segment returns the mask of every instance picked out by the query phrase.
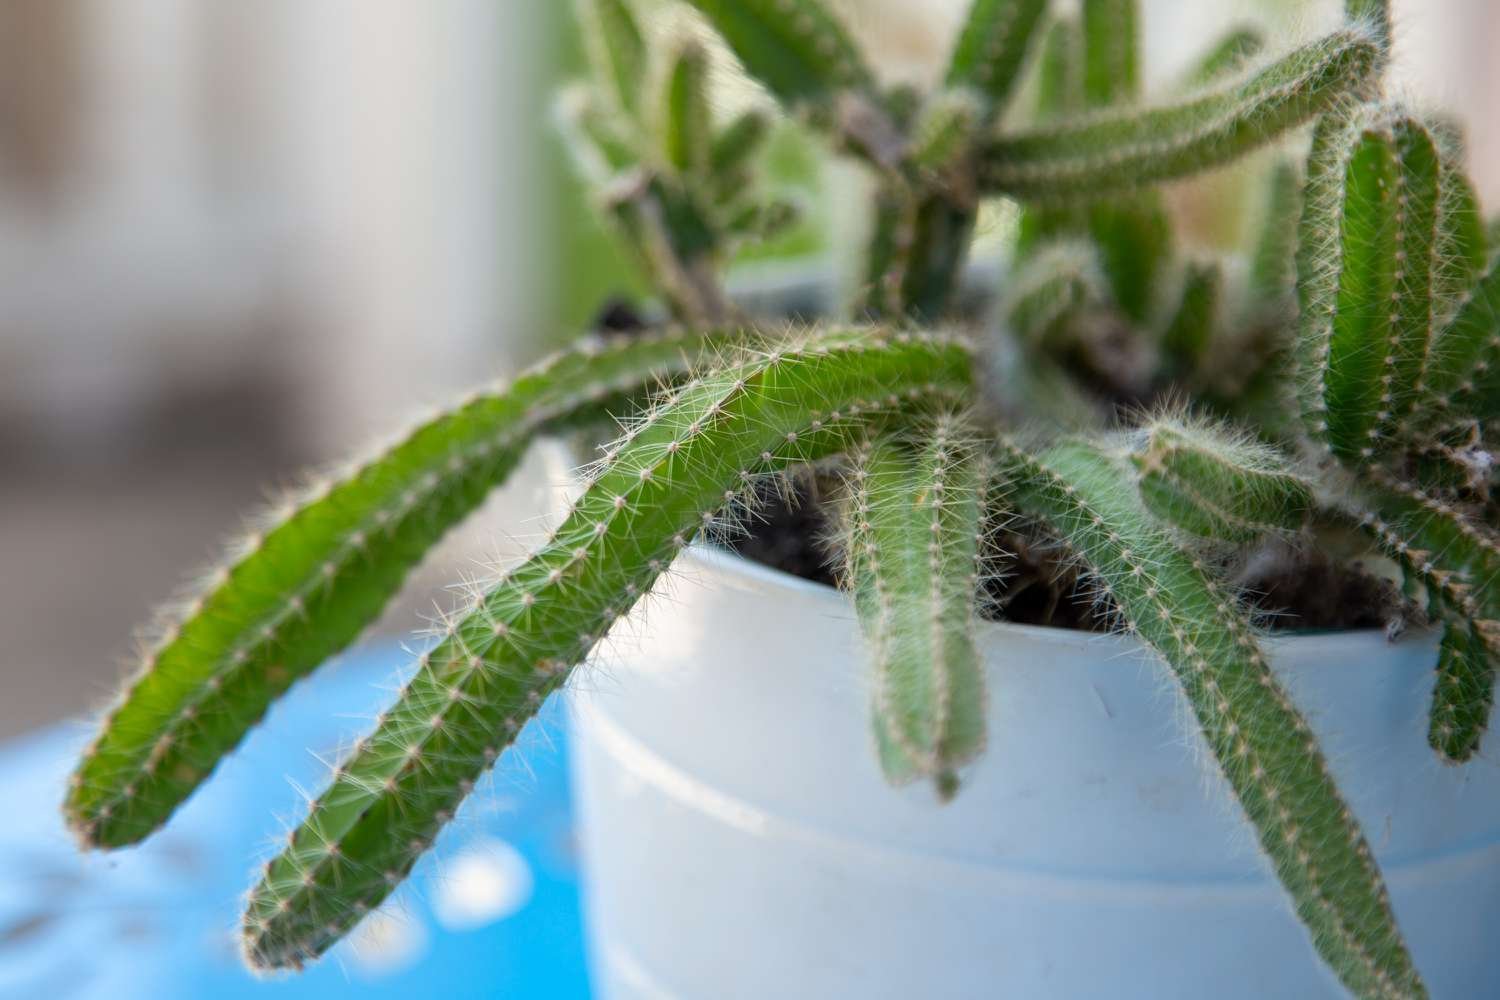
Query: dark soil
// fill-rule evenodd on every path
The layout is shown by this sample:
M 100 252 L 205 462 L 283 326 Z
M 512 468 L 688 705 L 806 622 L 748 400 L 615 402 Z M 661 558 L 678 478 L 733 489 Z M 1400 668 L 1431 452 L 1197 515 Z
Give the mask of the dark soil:
M 1269 627 L 1276 630 L 1338 630 L 1387 626 L 1398 613 L 1400 600 L 1390 583 L 1333 561 L 1314 550 L 1285 549 L 1265 551 L 1237 572 L 1230 571 Z M 1110 617 L 1093 598 L 1088 582 L 1055 547 L 1044 545 L 1017 533 L 999 532 L 985 562 L 1000 571 L 986 580 L 983 606 L 986 617 L 1019 623 L 1097 631 L 1112 629 Z M 787 498 L 769 496 L 744 534 L 729 540 L 730 547 L 747 558 L 798 577 L 831 586 L 837 584 L 836 568 L 826 540 L 832 532 L 831 513 L 810 484 L 796 483 Z

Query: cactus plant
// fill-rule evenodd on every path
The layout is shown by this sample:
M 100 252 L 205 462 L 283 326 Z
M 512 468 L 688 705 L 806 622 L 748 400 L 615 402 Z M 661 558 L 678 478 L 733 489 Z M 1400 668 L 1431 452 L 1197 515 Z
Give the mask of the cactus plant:
M 1399 613 L 1442 629 L 1429 742 L 1445 761 L 1474 755 L 1488 723 L 1500 650 L 1500 557 L 1489 441 L 1500 415 L 1500 276 L 1452 127 L 1383 99 L 1390 16 L 1383 0 L 1349 0 L 1343 27 L 1276 56 L 1254 29 L 1239 28 L 1214 45 L 1163 102 L 1140 93 L 1135 0 L 1086 0 L 1076 22 L 1041 0 L 975 0 L 934 91 L 887 86 L 823 0 L 689 0 L 723 47 L 690 33 L 658 45 L 626 0 L 579 0 L 595 74 L 563 101 L 563 121 L 600 204 L 653 283 L 669 316 L 663 333 L 588 342 L 423 424 L 392 448 L 312 489 L 255 532 L 174 617 L 79 764 L 66 798 L 67 819 L 87 845 L 113 848 L 141 840 L 166 820 L 287 687 L 358 636 L 436 539 L 508 476 L 535 435 L 634 413 L 586 474 L 587 488 L 542 548 L 451 612 L 394 704 L 349 754 L 250 894 L 244 924 L 245 955 L 256 968 L 298 967 L 322 954 L 404 879 L 484 771 L 696 537 L 736 526 L 779 478 L 815 463 L 839 472 L 836 547 L 871 656 L 875 744 L 891 781 L 929 780 L 943 799 L 961 792 L 962 768 L 982 751 L 987 693 L 972 630 L 1014 535 L 1050 540 L 1089 582 L 1100 617 L 1153 650 L 1171 677 L 1322 960 L 1359 997 L 1425 996 L 1370 849 L 1299 712 L 1266 665 L 1257 614 L 1228 571 L 1243 554 L 1278 538 L 1315 550 L 1325 532 L 1351 528 L 1401 567 Z M 775 114 L 759 104 L 724 122 L 711 93 L 714 61 L 733 57 L 782 111 L 874 177 L 864 277 L 847 320 L 790 328 L 742 314 L 722 281 L 738 247 L 784 225 L 794 211 L 756 183 L 758 156 Z M 1189 257 L 1160 184 L 1228 163 L 1272 143 L 1260 229 L 1243 249 Z M 986 315 L 959 312 L 954 300 L 982 206 L 1000 199 L 1020 208 L 1009 263 Z M 1312 123 L 1310 149 L 1299 169 L 1297 127 Z M 1016 108 L 1028 72 L 1035 102 Z

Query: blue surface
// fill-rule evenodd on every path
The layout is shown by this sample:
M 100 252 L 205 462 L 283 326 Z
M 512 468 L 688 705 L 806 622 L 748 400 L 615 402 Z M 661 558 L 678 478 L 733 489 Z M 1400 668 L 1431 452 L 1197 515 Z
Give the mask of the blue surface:
M 77 750 L 90 734 L 84 726 L 58 727 L 0 749 L 0 778 L 9 812 L 0 832 L 0 997 L 95 998 L 400 996 L 568 998 L 588 996 L 562 718 L 555 698 L 477 790 L 405 886 L 353 936 L 303 974 L 262 980 L 243 970 L 235 939 L 241 900 L 257 865 L 273 854 L 288 824 L 302 817 L 304 797 L 321 789 L 329 764 L 391 699 L 409 656 L 393 645 L 347 655 L 296 687 L 163 831 L 135 849 L 107 854 L 79 854 L 59 818 L 61 791 Z

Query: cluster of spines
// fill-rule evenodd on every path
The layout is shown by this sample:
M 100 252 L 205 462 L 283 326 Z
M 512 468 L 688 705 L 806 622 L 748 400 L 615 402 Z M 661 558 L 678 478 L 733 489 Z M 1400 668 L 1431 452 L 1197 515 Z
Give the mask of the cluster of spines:
M 966 418 L 942 413 L 916 435 L 880 435 L 864 440 L 852 456 L 842 513 L 845 586 L 851 593 L 870 652 L 874 733 L 884 774 L 894 783 L 930 779 L 943 799 L 957 792 L 959 767 L 977 757 L 984 748 L 987 704 L 983 665 L 975 645 L 974 633 L 984 540 L 981 536 L 989 479 L 983 447 Z
M 1305 525 L 1313 504 L 1312 483 L 1294 471 L 1280 452 L 1244 436 L 1235 436 L 1207 422 L 1167 416 L 1156 418 L 1131 434 L 1127 456 L 1136 473 L 1141 496 L 1147 508 L 1162 522 L 1198 538 L 1235 545 L 1251 544 L 1272 535 L 1295 533 Z

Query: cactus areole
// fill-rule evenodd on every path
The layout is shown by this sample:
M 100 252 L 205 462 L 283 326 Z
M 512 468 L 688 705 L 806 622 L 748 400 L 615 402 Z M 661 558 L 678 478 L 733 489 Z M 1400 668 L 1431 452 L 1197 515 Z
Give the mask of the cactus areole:
M 1459 765 L 1481 750 L 1500 656 L 1500 553 L 1489 441 L 1500 415 L 1500 279 L 1453 125 L 1385 100 L 1382 81 L 1391 28 L 1383 0 L 1350 0 L 1342 27 L 1300 45 L 1276 46 L 1244 27 L 1217 43 L 1172 94 L 1140 94 L 1134 0 L 1086 0 L 1077 19 L 1043 0 L 975 0 L 932 91 L 886 86 L 825 0 L 690 0 L 702 30 L 663 40 L 622 0 L 579 0 L 594 72 L 559 104 L 564 128 L 605 214 L 650 280 L 670 321 L 640 336 L 591 337 L 503 385 L 485 388 L 277 511 L 167 623 L 80 762 L 66 794 L 66 818 L 85 844 L 105 849 L 136 843 L 163 825 L 289 686 L 358 637 L 438 538 L 507 478 L 538 434 L 623 426 L 586 470 L 586 488 L 544 546 L 452 610 L 394 703 L 347 755 L 247 897 L 243 953 L 257 969 L 296 968 L 319 957 L 394 890 L 515 735 L 699 536 L 752 526 L 760 504 L 812 474 L 835 529 L 828 551 L 867 641 L 873 741 L 890 782 L 930 782 L 939 801 L 963 795 L 965 767 L 984 752 L 988 699 L 974 636 L 978 619 L 1007 616 L 1007 575 L 1038 551 L 1090 598 L 1101 622 L 1136 637 L 1158 658 L 1318 956 L 1360 998 L 1427 995 L 1372 854 L 1307 725 L 1262 656 L 1265 621 L 1246 570 L 1269 552 L 1336 565 L 1388 599 L 1369 613 L 1441 630 L 1428 741 L 1438 757 Z M 758 182 L 769 132 L 805 128 L 871 176 L 870 232 L 857 290 L 841 319 L 792 327 L 743 313 L 721 281 L 737 250 L 796 221 L 796 209 Z M 1161 186 L 1267 148 L 1237 188 L 1257 207 L 1249 237 L 1229 251 L 1191 254 Z M 982 316 L 958 307 L 955 292 L 976 233 L 999 229 L 1010 249 Z M 732 64 L 763 86 L 762 101 L 729 117 L 711 92 L 716 66 Z

